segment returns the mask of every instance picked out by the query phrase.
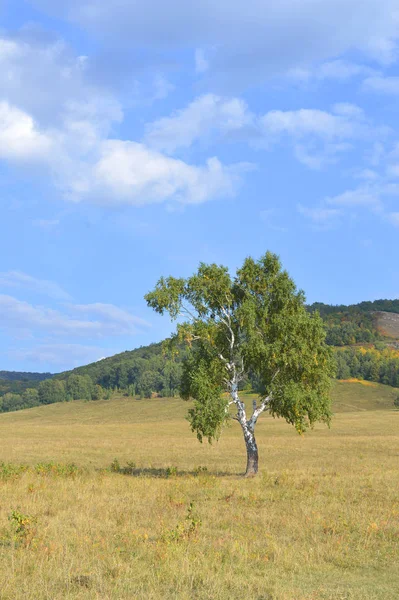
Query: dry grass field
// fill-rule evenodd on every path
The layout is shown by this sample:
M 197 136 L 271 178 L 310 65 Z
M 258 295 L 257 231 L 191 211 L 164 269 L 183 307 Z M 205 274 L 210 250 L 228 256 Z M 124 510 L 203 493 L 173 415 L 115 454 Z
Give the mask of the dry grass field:
M 286 423 L 267 417 L 259 421 L 257 435 L 260 453 L 260 475 L 250 481 L 239 477 L 245 466 L 245 448 L 236 423 L 224 431 L 220 443 L 199 445 L 184 418 L 188 404 L 176 399 L 137 400 L 118 398 L 107 401 L 58 404 L 0 416 L 0 508 L 0 600 L 112 599 L 309 600 L 398 600 L 399 591 L 399 412 L 393 409 L 394 390 L 381 386 L 339 382 L 334 389 L 335 416 L 331 429 L 319 426 L 301 438 Z

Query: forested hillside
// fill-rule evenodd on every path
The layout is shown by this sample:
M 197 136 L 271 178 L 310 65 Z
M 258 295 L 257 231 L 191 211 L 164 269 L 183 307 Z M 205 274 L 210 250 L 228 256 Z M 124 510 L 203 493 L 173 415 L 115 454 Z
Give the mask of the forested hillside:
M 35 381 L 39 382 L 52 377 L 53 375 L 50 373 L 23 372 L 7 371 L 0 371 L 0 380 L 11 381 L 31 381 L 29 382 Z
M 341 305 L 334 306 L 321 303 L 315 303 L 309 307 L 309 311 L 318 311 L 326 323 L 327 335 L 327 343 L 334 346 L 345 346 L 360 343 L 368 343 L 380 340 L 399 339 L 399 299 L 397 300 L 379 300 L 372 302 L 364 302 L 351 306 Z M 383 318 L 390 313 L 390 319 Z
M 0 412 L 25 408 L 36 405 L 36 403 L 32 403 L 32 399 L 37 397 L 38 393 L 37 391 L 40 383 L 45 380 L 54 377 L 51 373 L 20 372 L 6 371 L 0 371 Z
M 177 395 L 185 349 L 181 347 L 166 351 L 161 342 L 113 356 L 54 376 L 50 374 L 0 372 L 8 377 L 0 380 L 0 413 L 39 405 L 76 399 L 96 400 L 109 397 L 116 389 L 128 396 L 136 396 L 148 398 L 154 395 L 168 397 Z M 319 311 L 325 323 L 327 343 L 336 347 L 337 379 L 357 378 L 399 387 L 399 300 L 379 300 L 347 306 L 343 305 L 335 306 L 317 303 L 307 307 L 311 311 Z M 249 372 L 247 380 L 242 385 L 257 392 L 257 382 Z

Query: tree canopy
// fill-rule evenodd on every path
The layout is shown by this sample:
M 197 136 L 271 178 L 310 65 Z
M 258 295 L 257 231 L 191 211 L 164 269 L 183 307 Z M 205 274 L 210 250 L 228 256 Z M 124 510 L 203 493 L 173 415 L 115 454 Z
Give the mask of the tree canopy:
M 330 383 L 333 372 L 332 350 L 325 344 L 325 329 L 318 313 L 306 311 L 304 293 L 298 290 L 276 255 L 269 252 L 258 260 L 247 258 L 233 278 L 226 267 L 201 263 L 197 272 L 188 278 L 161 277 L 153 291 L 146 295 L 147 304 L 160 314 L 168 313 L 173 320 L 177 320 L 176 342 L 186 342 L 190 351 L 184 363 L 181 390 L 183 398 L 194 398 L 194 407 L 189 414 L 190 424 L 200 440 L 204 437 L 211 441 L 219 436 L 224 423 L 230 418 L 229 406 L 234 405 L 238 412 L 231 417 L 240 422 L 246 443 L 248 458 L 247 471 L 257 471 L 257 450 L 254 434 L 255 425 L 261 413 L 267 410 L 275 417 L 283 417 L 301 433 L 318 421 L 330 422 Z M 259 403 L 255 406 L 251 417 L 247 419 L 246 408 L 239 395 L 240 384 L 249 373 L 257 377 L 260 393 Z

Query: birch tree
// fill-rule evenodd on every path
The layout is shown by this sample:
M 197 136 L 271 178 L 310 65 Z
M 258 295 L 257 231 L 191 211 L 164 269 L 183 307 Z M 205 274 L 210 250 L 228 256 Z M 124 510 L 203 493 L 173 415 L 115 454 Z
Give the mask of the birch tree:
M 274 417 L 282 417 L 302 434 L 317 421 L 330 422 L 330 386 L 333 373 L 333 361 L 330 348 L 325 344 L 325 331 L 320 315 L 306 311 L 304 293 L 298 290 L 276 255 L 269 252 L 258 260 L 247 258 L 233 278 L 226 267 L 201 263 L 196 273 L 187 279 L 170 277 L 160 279 L 154 290 L 145 296 L 148 305 L 161 314 L 168 313 L 173 321 L 177 321 L 177 330 L 172 340 L 186 343 L 189 350 L 184 364 L 180 395 L 185 399 L 194 399 L 194 406 L 189 412 L 189 421 L 200 442 L 205 438 L 210 442 L 218 438 L 226 421 L 232 419 L 238 422 L 243 434 L 247 455 L 246 476 L 254 476 L 258 470 L 258 449 L 255 437 L 255 427 L 262 413 L 268 412 Z M 239 388 L 249 373 L 257 378 L 260 395 L 249 412 Z

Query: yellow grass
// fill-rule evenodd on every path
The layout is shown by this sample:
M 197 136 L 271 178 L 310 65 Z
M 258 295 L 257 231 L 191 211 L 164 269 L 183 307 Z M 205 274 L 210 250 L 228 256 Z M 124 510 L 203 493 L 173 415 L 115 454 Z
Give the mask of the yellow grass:
M 362 380 L 355 378 L 348 378 L 350 379 L 346 379 L 340 380 L 340 382 L 345 383 L 358 383 L 365 386 L 372 387 L 378 387 L 378 384 L 374 382 L 366 380 Z
M 301 438 L 286 423 L 266 417 L 258 424 L 261 475 L 252 481 L 239 477 L 245 466 L 244 446 L 236 424 L 225 430 L 218 445 L 199 445 L 184 418 L 188 405 L 179 400 L 145 400 L 117 399 L 101 402 L 60 404 L 0 416 L 0 461 L 31 466 L 25 472 L 12 472 L 8 466 L 0 470 L 0 600 L 61 599 L 136 599 L 365 600 L 397 600 L 399 596 L 399 460 L 399 412 L 392 409 L 393 390 L 381 386 L 370 388 L 342 382 L 334 390 L 336 413 L 331 431 L 321 426 Z M 17 533 L 9 517 L 15 509 L 28 518 L 21 533 Z M 115 457 L 123 466 L 132 461 L 128 475 L 107 470 Z M 62 466 L 73 461 L 79 466 L 77 470 Z M 51 461 L 60 465 L 51 467 L 35 465 Z

